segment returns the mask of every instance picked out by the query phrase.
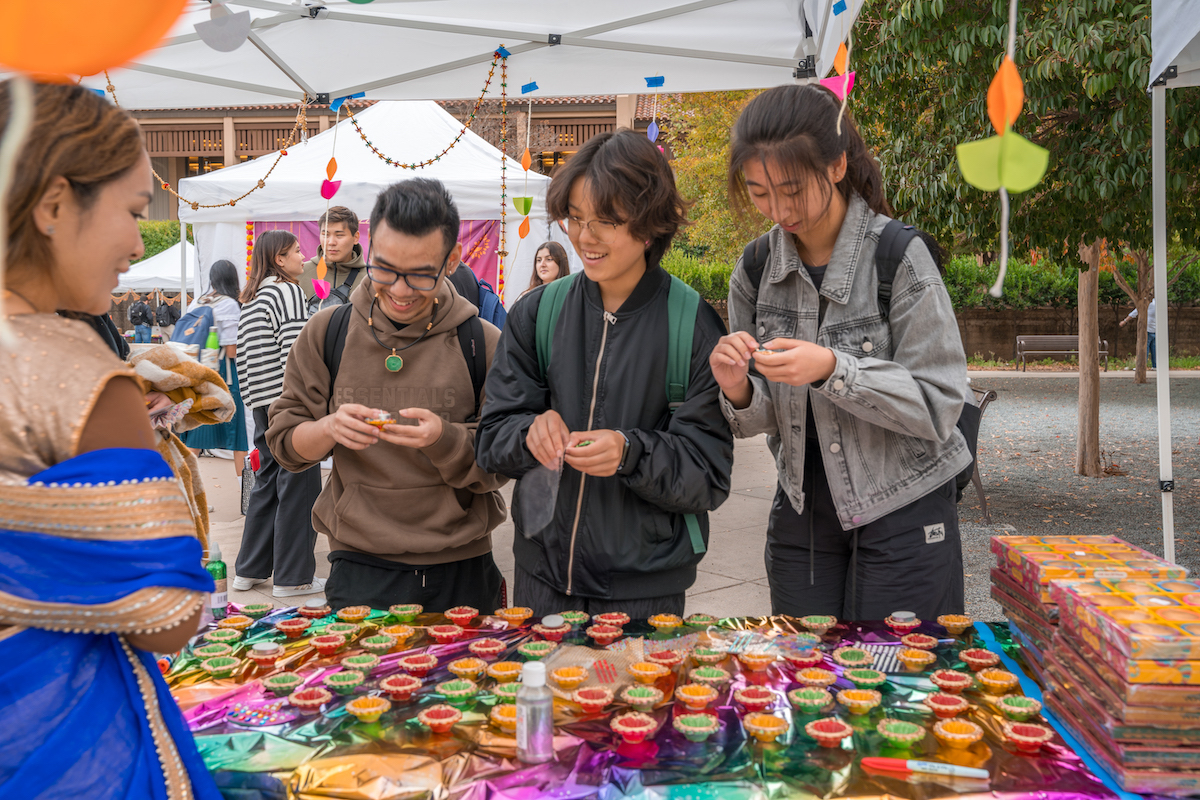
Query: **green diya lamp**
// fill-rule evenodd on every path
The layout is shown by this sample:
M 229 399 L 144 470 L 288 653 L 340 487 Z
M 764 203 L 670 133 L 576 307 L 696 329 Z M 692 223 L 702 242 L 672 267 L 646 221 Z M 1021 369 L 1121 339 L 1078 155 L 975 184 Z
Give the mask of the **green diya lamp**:
M 579 629 L 590 620 L 590 615 L 582 611 L 565 611 L 558 614 L 568 624 L 574 629 Z
M 1000 698 L 997 704 L 1006 718 L 1020 722 L 1025 722 L 1040 713 L 1042 705 L 1039 701 L 1025 696 L 1015 695 L 1008 695 Z
M 883 737 L 888 744 L 897 749 L 905 749 L 924 739 L 925 730 L 922 726 L 902 720 L 891 718 L 887 718 L 880 721 L 876 727 L 877 732 Z
M 242 606 L 241 613 L 253 619 L 259 619 L 270 613 L 274 608 L 273 603 L 256 603 Z
M 341 663 L 344 668 L 368 674 L 378 666 L 380 662 L 379 656 L 369 653 L 361 653 L 353 655 L 349 655 L 342 658 Z
M 388 611 L 391 616 L 401 623 L 412 623 L 423 610 L 423 606 L 419 604 L 397 604 L 389 607 Z
M 376 656 L 382 656 L 390 652 L 396 645 L 396 639 L 390 635 L 381 633 L 362 639 L 358 644 L 366 651 Z
M 462 707 L 472 702 L 478 690 L 477 685 L 472 681 L 464 679 L 457 679 L 437 684 L 436 691 L 443 696 L 453 706 Z
M 828 690 L 818 687 L 802 687 L 788 692 L 787 696 L 791 704 L 800 714 L 815 715 L 827 709 L 833 702 L 833 697 Z
M 224 628 L 220 628 L 206 632 L 203 637 L 204 641 L 208 643 L 231 645 L 243 638 L 243 632 L 239 630 Z
M 684 619 L 685 624 L 692 627 L 708 627 L 717 624 L 717 618 L 709 614 L 695 613 Z
M 696 664 L 701 665 L 714 665 L 719 663 L 725 659 L 728 654 L 724 651 L 707 647 L 695 647 L 692 651 L 691 655 Z
M 229 678 L 241 663 L 239 659 L 228 656 L 222 656 L 218 657 L 213 657 L 202 661 L 201 666 L 213 679 L 218 679 Z
M 364 681 L 363 673 L 348 669 L 333 673 L 325 677 L 323 682 L 328 689 L 337 694 L 342 695 L 352 694 Z
M 233 652 L 233 647 L 228 644 L 220 643 L 208 643 L 194 648 L 193 653 L 199 659 L 204 660 L 214 658 L 231 656 Z
M 873 655 L 865 650 L 855 647 L 843 647 L 834 651 L 832 655 L 834 662 L 845 668 L 857 668 L 862 667 L 867 668 L 871 667 L 874 661 Z
M 703 742 L 719 729 L 719 720 L 715 715 L 704 713 L 689 713 L 676 716 L 673 721 L 673 728 L 691 742 Z
M 518 653 L 529 660 L 540 660 L 548 655 L 557 647 L 557 643 L 551 641 L 541 640 L 539 641 L 533 641 L 524 643 L 518 646 Z
M 887 679 L 886 675 L 882 672 L 874 669 L 864 668 L 858 668 L 854 669 L 846 669 L 842 675 L 859 689 L 874 689 L 886 683 Z
M 716 689 L 722 686 L 729 681 L 730 677 L 729 673 L 725 669 L 715 666 L 705 666 L 694 669 L 691 673 L 690 680 L 697 683 L 708 685 Z
M 520 682 L 511 682 L 494 685 L 490 691 L 496 698 L 498 703 L 515 703 L 517 694 L 520 690 L 521 686 Z
M 269 676 L 261 680 L 265 688 L 277 697 L 285 697 L 289 695 L 299 686 L 302 681 L 302 677 L 294 673 L 288 673 L 284 672 Z
M 811 615 L 800 618 L 800 623 L 808 630 L 818 636 L 824 635 L 828 630 L 837 624 L 837 618 L 831 615 Z
M 639 712 L 648 713 L 663 699 L 663 692 L 658 687 L 642 685 L 632 685 L 623 690 L 620 698 Z
M 360 630 L 359 624 L 347 622 L 337 622 L 328 625 L 325 629 L 325 633 L 333 633 L 343 635 L 349 640 Z

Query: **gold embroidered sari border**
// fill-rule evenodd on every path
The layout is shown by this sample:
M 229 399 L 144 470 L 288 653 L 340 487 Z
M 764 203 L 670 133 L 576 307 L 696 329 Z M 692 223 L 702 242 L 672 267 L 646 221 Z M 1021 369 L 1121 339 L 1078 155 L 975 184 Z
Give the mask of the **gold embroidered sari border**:
M 186 500 L 174 478 L 131 483 L 86 485 L 37 485 L 0 487 L 0 529 L 32 532 L 76 539 L 126 541 L 150 540 L 195 535 L 195 527 Z
M 189 800 L 193 797 L 191 782 L 174 741 L 163 719 L 154 684 L 144 665 L 134 652 L 132 647 L 122 638 L 121 645 L 134 673 L 145 708 L 147 721 L 153 740 L 165 783 L 168 800 Z
M 61 632 L 106 634 L 111 633 L 141 633 L 156 632 L 173 628 L 190 618 L 201 608 L 207 597 L 206 593 L 181 588 L 147 587 L 110 603 L 90 605 L 32 601 L 0 591 L 0 623 Z

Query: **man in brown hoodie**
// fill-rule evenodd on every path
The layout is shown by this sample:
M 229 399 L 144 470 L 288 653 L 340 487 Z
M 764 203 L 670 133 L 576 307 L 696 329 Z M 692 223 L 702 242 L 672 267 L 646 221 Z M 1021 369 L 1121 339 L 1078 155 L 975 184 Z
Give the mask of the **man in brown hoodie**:
M 478 345 L 489 365 L 500 331 L 485 321 L 474 322 L 476 308 L 458 295 L 446 276 L 459 266 L 458 213 L 450 196 L 438 180 L 412 179 L 393 185 L 379 195 L 373 214 L 372 264 L 366 280 L 352 292 L 350 306 L 321 311 L 308 322 L 293 347 L 286 368 L 283 395 L 272 405 L 266 441 L 281 466 L 299 472 L 333 454 L 332 475 L 313 508 L 313 527 L 330 539 L 332 568 L 325 592 L 333 609 L 362 604 L 381 609 L 397 603 L 419 603 L 434 611 L 467 604 L 489 612 L 500 605 L 501 576 L 492 556 L 490 532 L 507 517 L 499 489 L 507 479 L 478 469 L 473 452 L 478 407 L 467 353 Z M 480 341 L 460 335 L 460 328 L 477 331 Z M 379 424 L 385 411 L 397 419 L 393 424 Z M 339 362 L 338 331 L 344 331 Z

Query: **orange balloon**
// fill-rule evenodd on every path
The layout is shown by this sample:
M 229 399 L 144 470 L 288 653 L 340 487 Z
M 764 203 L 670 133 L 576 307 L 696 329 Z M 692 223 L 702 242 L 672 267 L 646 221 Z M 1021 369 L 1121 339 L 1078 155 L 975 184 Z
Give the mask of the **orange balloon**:
M 182 13 L 187 0 L 122 0 L 117 4 L 83 0 L 55 0 L 51 2 L 29 2 L 25 0 L 0 0 L 0 18 L 5 22 L 0 28 L 0 65 L 29 73 L 52 75 L 91 75 L 123 65 L 158 44 Z
M 1013 61 L 1006 56 L 989 86 L 987 97 L 988 112 L 991 123 L 998 134 L 1003 135 L 1007 127 L 1012 125 L 1020 115 L 1024 103 L 1023 83 Z
M 844 42 L 840 44 L 834 59 L 834 69 L 838 75 L 845 75 L 847 68 L 848 51 Z

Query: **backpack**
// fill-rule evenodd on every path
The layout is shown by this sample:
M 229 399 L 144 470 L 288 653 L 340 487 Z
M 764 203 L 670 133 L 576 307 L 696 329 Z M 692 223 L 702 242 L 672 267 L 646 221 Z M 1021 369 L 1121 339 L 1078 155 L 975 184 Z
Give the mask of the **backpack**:
M 938 263 L 938 246 L 930 235 L 895 219 L 889 221 L 880 236 L 875 257 L 878 282 L 877 300 L 882 318 L 886 321 L 889 315 L 894 278 L 909 243 L 915 238 L 920 237 Z M 981 417 L 980 408 L 965 401 L 956 425 L 965 438 L 971 457 L 971 463 L 956 476 L 956 500 L 960 502 L 976 468 L 978 439 Z M 742 258 L 743 268 L 757 294 L 764 269 L 770 255 L 769 234 L 764 234 L 746 246 Z
M 210 329 L 215 325 L 215 318 L 212 306 L 202 303 L 198 303 L 178 321 L 169 341 L 193 345 L 198 345 L 202 351 L 207 342 Z
M 156 322 L 160 327 L 165 327 L 174 324 L 179 318 L 176 307 L 164 302 L 158 306 L 155 316 Z
M 675 276 L 670 276 L 671 282 L 668 297 L 668 359 L 665 382 L 665 387 L 670 413 L 674 412 L 684 401 L 690 380 L 690 370 L 694 331 L 700 300 L 699 293 Z M 535 346 L 541 377 L 545 379 L 550 361 L 555 330 L 567 293 L 579 273 L 575 273 L 555 280 L 545 286 L 539 302 L 536 321 Z M 706 548 L 696 514 L 685 514 L 684 517 L 694 554 L 703 554 Z
M 309 299 L 307 304 L 310 317 L 319 311 L 334 306 L 349 304 L 349 296 L 355 280 L 363 268 L 350 269 L 347 276 L 341 284 L 333 289 L 327 297 L 322 299 L 315 295 Z
M 507 313 L 494 289 L 485 281 L 480 280 L 465 262 L 460 262 L 459 266 L 449 278 L 458 293 L 478 308 L 480 318 L 486 320 L 502 330 L 506 321 Z
M 154 324 L 151 318 L 148 305 L 143 301 L 139 300 L 130 307 L 129 312 L 129 316 L 130 322 L 134 325 L 150 325 Z
M 482 322 L 477 315 L 457 326 L 458 339 L 470 374 L 474 395 L 474 412 L 466 422 L 473 422 L 479 419 L 481 393 L 486 376 L 486 347 Z M 330 395 L 332 399 L 334 383 L 340 367 L 353 306 L 347 302 L 336 307 L 332 314 L 325 336 L 323 358 L 330 375 Z

